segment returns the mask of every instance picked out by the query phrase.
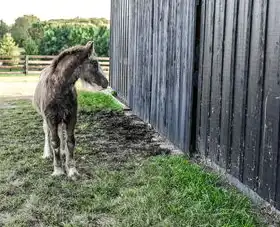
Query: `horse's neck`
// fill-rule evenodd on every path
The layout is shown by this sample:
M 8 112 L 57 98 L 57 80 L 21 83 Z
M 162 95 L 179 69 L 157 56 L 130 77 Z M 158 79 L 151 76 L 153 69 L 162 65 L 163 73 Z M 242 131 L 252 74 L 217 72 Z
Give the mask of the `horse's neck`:
M 56 78 L 58 78 L 57 84 L 63 88 L 67 88 L 71 89 L 75 84 L 76 82 L 79 78 L 82 71 L 82 67 L 80 64 L 79 66 L 75 68 L 75 66 L 69 69 L 67 66 L 67 68 L 62 67 L 61 70 L 57 71 L 56 75 L 53 76 Z
M 81 66 L 82 62 L 81 58 L 74 56 L 69 55 L 71 56 L 67 56 L 60 62 L 59 62 L 56 68 L 58 69 L 59 74 L 63 77 L 67 79 L 76 79 L 72 77 L 74 77 L 78 75 L 73 73 Z M 77 77 L 76 80 L 78 79 Z
M 74 83 L 78 80 L 82 72 L 82 65 L 81 65 L 77 67 L 72 74 L 72 79 Z

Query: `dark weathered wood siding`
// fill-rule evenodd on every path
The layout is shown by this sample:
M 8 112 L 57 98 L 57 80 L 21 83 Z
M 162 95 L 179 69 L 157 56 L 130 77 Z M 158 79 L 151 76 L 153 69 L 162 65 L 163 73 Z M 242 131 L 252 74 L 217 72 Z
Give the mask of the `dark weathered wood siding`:
M 278 0 L 216 0 L 210 1 L 202 0 L 202 6 L 201 41 L 198 113 L 197 147 L 199 152 L 227 170 L 231 174 L 255 191 L 263 198 L 280 209 L 280 136 L 279 132 L 280 124 L 280 30 L 280 5 Z
M 200 55 L 199 66 L 197 115 L 191 120 L 192 80 L 194 58 L 195 18 L 195 0 L 112 0 L 111 69 L 111 85 L 127 103 L 138 116 L 150 123 L 160 132 L 167 137 L 176 145 L 185 151 L 189 151 L 190 139 L 190 121 L 196 121 L 196 149 L 202 155 L 226 170 L 273 205 L 280 209 L 280 26 L 280 7 L 279 0 L 201 0 L 200 35 Z
M 110 64 L 113 64 L 110 70 L 110 82 L 113 87 L 117 90 L 120 97 L 126 100 L 128 96 L 129 88 L 128 60 L 128 52 L 129 30 L 129 0 L 117 0 L 115 1 L 111 1 L 111 16 L 110 33 L 111 31 L 110 40 Z
M 132 109 L 132 111 L 146 121 L 150 123 L 161 133 L 166 136 L 179 147 L 185 151 L 188 151 L 190 143 L 190 123 L 192 100 L 192 84 L 195 26 L 195 0 L 111 0 L 111 7 L 112 16 L 111 21 L 111 56 L 110 71 L 111 85 Z

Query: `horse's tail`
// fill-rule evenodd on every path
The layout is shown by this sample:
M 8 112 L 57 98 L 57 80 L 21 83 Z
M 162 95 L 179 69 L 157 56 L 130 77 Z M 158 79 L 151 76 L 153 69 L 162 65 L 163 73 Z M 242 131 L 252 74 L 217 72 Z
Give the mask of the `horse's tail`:
M 67 140 L 66 136 L 67 138 L 66 131 L 66 124 L 63 122 L 61 122 L 58 126 L 58 133 L 60 140 L 60 148 L 61 154 L 65 154 L 65 150 L 67 145 Z

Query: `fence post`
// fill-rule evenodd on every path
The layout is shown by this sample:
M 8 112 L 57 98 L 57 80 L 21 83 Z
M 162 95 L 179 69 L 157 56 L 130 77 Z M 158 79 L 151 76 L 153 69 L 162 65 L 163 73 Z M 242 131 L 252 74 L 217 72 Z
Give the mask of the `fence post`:
M 25 57 L 25 71 L 24 72 L 26 76 L 28 73 L 28 63 L 29 57 L 27 54 Z

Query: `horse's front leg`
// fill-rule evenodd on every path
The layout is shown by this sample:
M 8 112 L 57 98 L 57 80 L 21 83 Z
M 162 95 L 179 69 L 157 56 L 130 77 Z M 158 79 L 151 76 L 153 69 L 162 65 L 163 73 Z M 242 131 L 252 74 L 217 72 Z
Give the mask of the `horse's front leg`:
M 78 170 L 77 172 L 74 158 L 75 140 L 75 137 L 74 132 L 76 121 L 76 116 L 71 119 L 71 120 L 66 126 L 66 142 L 65 151 L 66 161 L 65 165 L 68 176 L 69 177 L 74 177 L 79 175 Z
M 50 132 L 50 136 L 51 146 L 53 153 L 53 162 L 54 170 L 52 174 L 54 176 L 59 176 L 64 174 L 64 171 L 62 167 L 62 159 L 60 149 L 60 139 L 58 133 L 58 127 L 59 126 L 48 123 L 49 128 Z
M 44 145 L 44 149 L 43 158 L 46 159 L 50 158 L 52 157 L 52 153 L 50 145 L 49 130 L 46 120 L 44 118 L 43 123 L 43 127 L 45 138 Z

